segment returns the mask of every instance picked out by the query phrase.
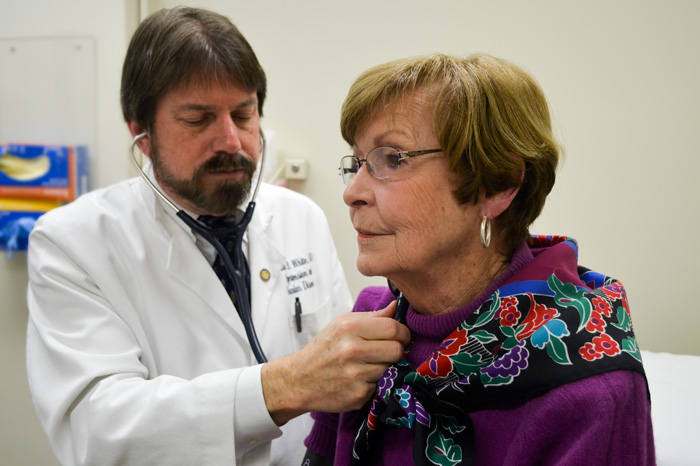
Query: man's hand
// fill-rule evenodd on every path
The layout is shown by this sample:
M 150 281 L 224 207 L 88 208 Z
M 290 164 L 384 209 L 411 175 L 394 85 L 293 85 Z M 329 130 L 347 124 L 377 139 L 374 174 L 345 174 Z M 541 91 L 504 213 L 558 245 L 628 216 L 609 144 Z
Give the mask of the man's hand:
M 379 311 L 355 313 L 345 313 L 339 316 L 310 341 L 301 351 L 266 363 L 262 369 L 262 386 L 266 404 L 272 418 L 277 425 L 282 425 L 296 416 L 311 411 L 334 412 L 344 412 L 362 407 L 374 392 L 377 382 L 388 366 L 399 360 L 411 338 L 409 329 L 393 319 L 396 305 L 393 301 L 389 306 Z

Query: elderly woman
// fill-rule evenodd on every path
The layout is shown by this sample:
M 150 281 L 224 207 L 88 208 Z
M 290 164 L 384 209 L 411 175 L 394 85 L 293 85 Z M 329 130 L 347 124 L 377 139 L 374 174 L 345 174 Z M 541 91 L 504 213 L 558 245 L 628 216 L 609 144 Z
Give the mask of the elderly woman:
M 625 290 L 618 281 L 577 265 L 577 242 L 565 236 L 529 236 L 528 227 L 540 213 L 554 182 L 559 150 L 553 138 L 548 107 L 541 89 L 527 73 L 507 62 L 484 54 L 463 58 L 435 55 L 387 63 L 367 71 L 353 84 L 342 109 L 342 134 L 355 153 L 342 159 L 340 172 L 347 187 L 344 194 L 359 244 L 358 269 L 367 276 L 386 276 L 395 289 L 374 287 L 361 291 L 354 312 L 377 310 L 392 302 L 400 289 L 397 314 L 411 330 L 413 340 L 401 361 L 388 369 L 380 381 L 373 399 L 362 410 L 341 414 L 315 414 L 316 424 L 306 440 L 308 464 L 456 465 L 655 464 L 648 394 L 639 350 L 633 334 Z

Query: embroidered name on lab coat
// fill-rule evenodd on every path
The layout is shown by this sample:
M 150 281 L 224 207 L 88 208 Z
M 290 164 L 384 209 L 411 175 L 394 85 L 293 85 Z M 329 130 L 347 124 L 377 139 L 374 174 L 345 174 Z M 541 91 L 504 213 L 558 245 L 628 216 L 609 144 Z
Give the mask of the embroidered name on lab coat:
M 307 255 L 289 259 L 285 261 L 282 271 L 286 277 L 287 285 L 287 291 L 289 295 L 297 294 L 304 290 L 309 289 L 314 287 L 313 272 L 313 253 Z

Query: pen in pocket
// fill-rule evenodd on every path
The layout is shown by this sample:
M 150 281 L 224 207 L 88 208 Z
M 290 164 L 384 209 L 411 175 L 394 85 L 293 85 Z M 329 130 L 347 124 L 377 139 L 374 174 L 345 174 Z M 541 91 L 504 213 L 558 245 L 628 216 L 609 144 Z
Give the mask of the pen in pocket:
M 295 314 L 296 328 L 298 333 L 301 333 L 302 329 L 301 318 L 302 310 L 300 301 L 298 297 L 296 297 L 295 300 Z

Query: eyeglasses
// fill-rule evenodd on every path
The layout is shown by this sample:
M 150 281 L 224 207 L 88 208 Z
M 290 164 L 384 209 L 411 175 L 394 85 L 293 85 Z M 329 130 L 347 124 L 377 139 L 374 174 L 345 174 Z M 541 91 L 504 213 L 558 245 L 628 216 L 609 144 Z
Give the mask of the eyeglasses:
M 396 148 L 388 146 L 381 146 L 373 149 L 368 153 L 365 159 L 360 159 L 353 155 L 345 156 L 341 158 L 340 165 L 340 174 L 344 184 L 348 186 L 354 178 L 361 166 L 366 163 L 370 174 L 378 179 L 385 179 L 389 178 L 395 174 L 404 160 L 417 156 L 434 153 L 441 152 L 443 149 L 437 149 L 410 151 L 401 151 Z

